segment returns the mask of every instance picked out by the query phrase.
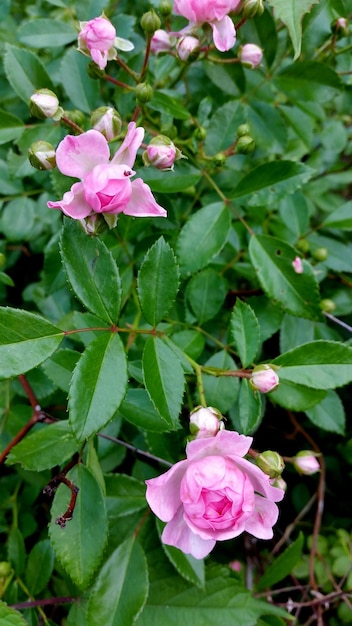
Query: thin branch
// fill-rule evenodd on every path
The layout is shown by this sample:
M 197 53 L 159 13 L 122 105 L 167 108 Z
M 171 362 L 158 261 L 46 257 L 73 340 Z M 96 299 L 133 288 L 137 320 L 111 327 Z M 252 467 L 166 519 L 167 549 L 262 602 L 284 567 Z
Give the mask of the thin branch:
M 124 441 L 109 435 L 102 433 L 98 433 L 99 437 L 109 440 L 115 443 L 123 446 L 137 454 L 145 457 L 149 459 L 157 462 L 168 467 L 172 467 L 173 464 L 163 459 L 148 452 L 142 450 Z

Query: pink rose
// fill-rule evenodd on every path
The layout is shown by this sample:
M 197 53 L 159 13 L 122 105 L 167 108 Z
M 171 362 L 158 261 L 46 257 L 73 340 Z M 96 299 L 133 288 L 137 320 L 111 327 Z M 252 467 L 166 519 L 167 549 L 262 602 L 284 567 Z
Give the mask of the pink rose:
M 239 53 L 239 57 L 242 64 L 252 69 L 258 66 L 262 59 L 263 55 L 262 49 L 258 46 L 254 44 L 249 43 L 242 46 Z
M 171 49 L 175 38 L 171 36 L 168 32 L 162 29 L 157 29 L 154 33 L 151 42 L 151 52 L 156 55 L 162 52 L 169 52 Z
M 108 19 L 104 17 L 98 17 L 86 22 L 81 22 L 80 25 L 81 29 L 78 38 L 78 42 L 79 50 L 85 54 L 88 54 L 99 67 L 102 71 L 106 67 L 107 61 L 115 57 L 114 43 L 116 36 L 116 29 Z
M 73 184 L 70 191 L 66 192 L 61 200 L 56 202 L 48 201 L 48 207 L 61 209 L 64 214 L 76 219 L 83 219 L 95 213 L 109 213 L 113 214 L 124 213 L 131 216 L 140 217 L 166 216 L 166 210 L 157 204 L 148 185 L 138 178 L 131 182 L 131 178 L 135 173 L 131 168 L 134 163 L 138 149 L 142 142 L 144 135 L 144 128 L 136 128 L 136 123 L 132 122 L 128 126 L 128 132 L 122 144 L 111 160 L 108 142 L 102 134 L 96 130 L 90 130 L 78 136 L 67 135 L 59 145 L 56 152 L 56 161 L 59 171 L 65 175 L 78 178 L 82 181 Z
M 268 364 L 256 366 L 253 370 L 249 382 L 253 390 L 263 393 L 268 393 L 275 390 L 279 383 L 279 377 L 275 370 Z
M 162 521 L 167 522 L 162 535 L 162 541 L 200 559 L 208 555 L 218 540 L 232 539 L 245 531 L 261 539 L 270 539 L 273 535 L 272 528 L 278 517 L 278 509 L 275 503 L 283 498 L 285 492 L 270 485 L 270 478 L 251 462 L 243 458 L 252 443 L 252 438 L 233 432 L 222 430 L 215 437 L 192 440 L 187 446 L 187 459 L 177 463 L 163 475 L 146 481 L 147 487 L 146 498 L 152 510 Z
M 174 0 L 174 12 L 183 16 L 189 20 L 191 29 L 195 25 L 200 25 L 205 22 L 209 23 L 213 30 L 213 37 L 216 48 L 221 51 L 225 51 L 234 46 L 236 39 L 236 33 L 234 25 L 228 14 L 236 9 L 242 0 Z

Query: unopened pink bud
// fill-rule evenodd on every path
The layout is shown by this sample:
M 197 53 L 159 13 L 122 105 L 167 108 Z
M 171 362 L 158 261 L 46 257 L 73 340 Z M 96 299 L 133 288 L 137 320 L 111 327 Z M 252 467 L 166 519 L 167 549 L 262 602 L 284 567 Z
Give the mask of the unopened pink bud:
M 115 109 L 111 107 L 100 107 L 94 111 L 91 116 L 91 121 L 92 127 L 102 133 L 108 141 L 115 139 L 119 134 L 121 130 L 121 117 Z
M 242 47 L 239 52 L 239 58 L 242 64 L 249 68 L 253 69 L 259 65 L 262 59 L 263 55 L 262 49 L 258 45 L 248 43 L 243 46 Z
M 224 429 L 224 425 L 222 421 L 222 416 L 220 412 L 212 407 L 197 407 L 190 415 L 190 433 L 195 436 L 196 439 L 201 438 L 214 437 L 219 431 Z
M 147 166 L 152 165 L 158 169 L 163 170 L 173 170 L 174 162 L 182 157 L 181 151 L 177 148 L 169 137 L 162 135 L 158 135 L 152 139 L 142 157 L 145 165 Z
M 151 52 L 156 55 L 163 52 L 167 52 L 171 50 L 173 43 L 177 40 L 173 37 L 166 31 L 162 29 L 157 29 L 154 34 L 151 41 Z
M 55 93 L 48 89 L 44 88 L 37 91 L 31 96 L 30 101 L 30 111 L 33 116 L 42 119 L 49 118 L 53 118 L 56 122 L 62 117 L 63 113 L 63 109 L 59 105 L 59 101 Z
M 235 572 L 239 573 L 243 569 L 243 565 L 240 561 L 236 560 L 233 560 L 228 564 L 230 568 L 231 569 Z
M 253 369 L 251 377 L 249 381 L 252 388 L 253 389 L 262 393 L 268 393 L 276 389 L 279 383 L 279 379 L 278 375 L 271 365 L 267 364 L 257 366 Z
M 305 475 L 310 475 L 320 471 L 320 465 L 316 457 L 320 455 L 310 450 L 305 450 L 300 452 L 295 456 L 293 460 L 293 464 L 298 473 Z
M 192 58 L 196 58 L 198 56 L 199 46 L 199 40 L 191 35 L 188 35 L 182 38 L 181 38 L 177 46 L 177 52 L 178 56 L 182 61 L 186 61 L 190 59 L 192 54 Z
M 302 260 L 297 256 L 292 263 L 293 268 L 296 273 L 298 274 L 302 274 L 304 271 Z

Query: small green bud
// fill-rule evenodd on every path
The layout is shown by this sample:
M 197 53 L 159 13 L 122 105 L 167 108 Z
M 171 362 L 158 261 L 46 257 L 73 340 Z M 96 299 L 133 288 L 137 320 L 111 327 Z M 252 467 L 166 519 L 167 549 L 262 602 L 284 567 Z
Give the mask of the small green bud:
M 308 240 L 303 238 L 298 240 L 295 247 L 301 252 L 303 253 L 307 253 L 308 252 L 310 248 L 310 244 Z
M 244 135 L 239 138 L 236 145 L 236 152 L 240 154 L 248 154 L 254 151 L 255 147 L 255 142 L 253 138 L 249 135 Z
M 207 131 L 204 127 L 200 126 L 195 129 L 194 134 L 195 139 L 199 140 L 200 141 L 204 141 L 207 135 Z
M 153 35 L 156 30 L 160 29 L 161 24 L 161 20 L 153 9 L 143 14 L 140 23 L 142 28 L 147 35 Z
M 80 221 L 80 225 L 86 234 L 90 236 L 96 236 L 106 231 L 108 227 L 107 222 L 105 219 L 106 216 L 113 217 L 111 218 L 116 219 L 114 226 L 116 225 L 118 215 L 112 214 L 96 214 L 98 213 L 91 215 Z
M 237 136 L 240 137 L 248 135 L 250 135 L 250 129 L 249 124 L 245 123 L 246 124 L 241 124 L 237 129 Z
M 87 68 L 87 73 L 90 78 L 94 80 L 102 79 L 103 78 L 105 74 L 105 70 L 100 69 L 98 65 L 92 61 L 88 63 Z
M 334 312 L 336 308 L 336 304 L 331 299 L 325 298 L 320 301 L 320 306 L 321 310 L 327 313 L 332 313 Z
M 226 155 L 223 153 L 217 153 L 213 158 L 213 163 L 215 166 L 220 168 L 225 166 L 226 162 Z
M 167 0 L 162 0 L 159 5 L 158 8 L 158 10 L 161 16 L 165 18 L 168 18 L 172 13 L 172 4 Z
M 328 249 L 324 247 L 319 247 L 321 248 L 317 248 L 311 252 L 312 256 L 316 261 L 321 262 L 325 261 L 327 259 L 328 255 Z
M 4 254 L 2 253 L 0 253 L 0 268 L 4 266 L 6 262 L 6 258 Z
M 275 478 L 279 477 L 284 469 L 285 465 L 283 460 L 281 456 L 275 451 L 267 450 L 258 455 L 255 460 L 257 466 L 266 474 L 271 478 Z
M 150 84 L 144 82 L 137 85 L 135 89 L 136 98 L 138 103 L 143 104 L 149 102 L 152 98 L 153 94 L 153 90 Z
M 181 191 L 181 193 L 189 197 L 193 197 L 192 198 L 196 196 L 197 191 L 195 186 L 189 186 Z
M 264 5 L 263 0 L 245 0 L 243 4 L 243 8 L 242 11 L 243 15 L 246 19 L 255 17 L 256 16 L 260 16 L 263 14 L 264 10 Z
M 86 116 L 85 115 L 82 111 L 77 109 L 73 109 L 73 110 L 64 111 L 64 114 L 66 118 L 67 118 L 79 126 L 84 126 L 86 120 Z
M 28 157 L 30 162 L 32 166 L 39 170 L 49 170 L 53 169 L 56 165 L 56 159 L 54 147 L 49 143 L 45 141 L 37 141 L 31 145 L 28 151 Z

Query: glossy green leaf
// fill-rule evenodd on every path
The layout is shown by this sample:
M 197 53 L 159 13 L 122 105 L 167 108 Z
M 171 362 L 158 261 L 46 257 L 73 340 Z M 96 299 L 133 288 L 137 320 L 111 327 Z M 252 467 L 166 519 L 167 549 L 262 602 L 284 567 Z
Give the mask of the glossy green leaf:
M 187 162 L 178 161 L 174 170 L 175 171 L 162 171 L 152 167 L 143 169 L 143 179 L 151 188 L 154 192 L 165 193 L 177 193 L 185 190 L 197 184 L 201 177 L 201 172 Z
M 232 100 L 221 107 L 217 108 L 209 123 L 209 127 L 207 129 L 207 135 L 204 144 L 206 154 L 213 155 L 227 148 L 233 143 L 238 126 L 243 123 L 245 119 L 245 115 L 242 103 L 238 100 Z
M 242 367 L 246 368 L 253 363 L 260 347 L 260 330 L 257 318 L 252 308 L 247 304 L 239 299 L 237 299 L 231 317 L 231 332 L 238 355 L 241 361 Z
M 26 585 L 31 594 L 35 597 L 47 587 L 54 567 L 54 554 L 50 543 L 48 539 L 45 539 L 36 543 L 29 554 L 25 573 Z
M 52 82 L 43 65 L 39 59 L 34 53 L 27 49 L 19 48 L 8 43 L 5 50 L 4 65 L 7 78 L 12 87 L 19 97 L 28 105 L 28 100 L 35 91 L 41 88 L 46 88 L 54 90 Z
M 69 422 L 78 440 L 82 441 L 99 431 L 115 414 L 125 396 L 127 384 L 127 366 L 125 350 L 118 334 L 106 332 L 100 335 L 88 346 L 78 362 L 73 374 L 69 395 Z
M 340 79 L 337 73 L 327 65 L 313 61 L 303 61 L 285 67 L 274 79 L 275 84 L 283 91 L 293 98 L 302 101 L 325 102 L 337 95 L 342 86 Z
M 350 201 L 345 203 L 337 209 L 328 215 L 328 216 L 324 221 L 322 225 L 323 227 L 340 229 L 348 231 L 352 231 L 352 201 Z
M 129 538 L 116 549 L 103 566 L 94 584 L 90 594 L 87 613 L 88 626 L 95 626 L 99 624 L 106 626 L 131 626 L 141 611 L 146 601 L 148 593 L 148 576 L 147 563 L 143 552 L 138 542 L 133 538 Z
M 285 242 L 273 237 L 265 235 L 258 235 L 251 238 L 249 246 L 249 254 L 261 285 L 268 296 L 276 302 L 280 303 L 283 309 L 292 314 L 309 319 L 318 320 L 322 318 L 319 302 L 318 286 L 312 267 L 303 261 L 304 272 L 298 275 L 294 270 L 292 264 L 297 255 L 296 250 Z
M 214 318 L 223 305 L 227 292 L 227 284 L 224 278 L 218 272 L 211 268 L 207 268 L 192 277 L 187 286 L 186 295 L 192 310 L 200 325 L 209 320 Z
M 323 390 L 313 389 L 304 385 L 299 385 L 299 384 L 284 380 L 280 380 L 280 384 L 276 390 L 270 393 L 270 397 L 273 402 L 284 408 L 295 411 L 305 411 L 322 401 L 325 397 L 327 392 Z
M 182 551 L 174 547 L 162 543 L 162 547 L 167 557 L 177 571 L 184 579 L 197 586 L 203 588 L 205 584 L 205 567 L 203 559 L 195 559 L 192 555 L 183 553 Z M 161 536 L 164 525 L 160 520 L 156 518 L 156 523 L 159 535 Z
M 287 144 L 287 128 L 282 119 L 277 109 L 266 102 L 250 99 L 247 105 L 247 114 L 252 136 L 258 146 L 273 153 L 282 154 Z
M 291 573 L 293 569 L 300 559 L 301 558 L 304 541 L 304 534 L 301 532 L 298 537 L 283 553 L 278 556 L 276 556 L 272 563 L 268 566 L 264 574 L 259 580 L 258 589 L 260 590 L 271 587 L 278 582 L 282 580 Z
M 120 406 L 118 411 L 121 416 L 128 421 L 143 430 L 154 432 L 166 432 L 170 430 L 170 426 L 165 421 L 156 410 L 153 405 L 146 390 L 141 388 L 130 388 Z
M 0 378 L 7 378 L 21 374 L 32 369 L 41 363 L 51 355 L 59 345 L 64 337 L 64 333 L 59 329 L 49 322 L 37 315 L 20 309 L 4 308 L 0 308 Z
M 176 119 L 187 120 L 190 116 L 190 112 L 182 105 L 181 101 L 169 93 L 162 90 L 154 92 L 152 100 L 148 103 L 148 107 L 152 109 L 157 111 L 166 112 Z
M 307 238 L 311 246 L 312 251 L 317 248 L 323 247 L 327 249 L 328 253 L 326 260 L 324 261 L 324 265 L 337 272 L 352 272 L 352 243 L 349 241 L 345 242 L 337 240 L 336 238 L 324 236 L 316 233 L 313 233 Z
M 28 20 L 22 22 L 17 32 L 17 37 L 20 42 L 32 48 L 47 48 L 63 46 L 77 40 L 77 32 L 73 26 L 67 22 L 51 19 L 38 19 Z
M 204 267 L 219 253 L 226 243 L 229 234 L 231 223 L 231 216 L 228 208 L 221 203 L 214 203 L 203 208 L 193 214 L 182 229 L 177 242 L 176 252 L 180 262 L 181 272 L 184 275 L 194 272 Z
M 90 470 L 85 465 L 80 464 L 67 474 L 67 478 L 79 489 L 72 519 L 66 523 L 65 529 L 60 527 L 55 520 L 66 512 L 71 496 L 69 488 L 65 484 L 60 485 L 55 495 L 51 511 L 52 519 L 49 525 L 49 535 L 56 556 L 66 571 L 77 586 L 83 590 L 89 585 L 92 576 L 100 563 L 107 539 L 107 517 L 104 498 L 99 484 Z
M 286 26 L 289 32 L 294 50 L 294 60 L 299 57 L 301 50 L 302 28 L 302 20 L 304 15 L 309 12 L 313 4 L 317 4 L 320 0 L 295 0 L 293 3 L 292 0 L 268 0 L 268 4 L 274 9 L 276 18 L 282 21 Z
M 35 222 L 36 205 L 30 198 L 24 197 L 19 197 L 8 202 L 1 213 L 0 220 L 1 231 L 9 241 L 17 241 L 30 240 L 34 230 Z M 16 220 L 14 220 L 14 215 L 16 215 Z
M 201 333 L 196 330 L 182 330 L 172 334 L 172 342 L 178 346 L 185 354 L 196 360 L 204 350 L 205 341 L 205 337 Z
M 59 349 L 50 358 L 45 361 L 42 367 L 45 373 L 52 382 L 63 391 L 68 392 L 72 376 L 73 371 L 80 356 L 79 352 L 69 349 Z
M 145 346 L 143 354 L 143 372 L 146 389 L 156 409 L 169 426 L 174 427 L 178 425 L 178 418 L 181 408 L 185 382 L 183 369 L 179 360 L 173 351 L 159 338 L 150 337 Z
M 332 389 L 346 384 L 352 380 L 352 347 L 333 341 L 319 340 L 305 344 L 283 354 L 272 361 L 273 364 L 280 366 L 279 375 L 280 379 L 291 382 L 322 390 Z
M 143 510 L 147 508 L 145 496 L 146 489 L 145 484 L 139 481 L 134 478 L 124 474 L 110 474 L 105 477 L 106 491 L 106 504 L 108 516 L 110 524 L 113 524 L 117 518 L 123 517 Z
M 283 160 L 261 164 L 243 178 L 231 194 L 231 198 L 246 202 L 251 206 L 258 206 L 262 204 L 266 204 L 271 205 L 289 194 L 294 192 L 310 179 L 315 171 L 301 163 Z
M 8 536 L 7 549 L 7 558 L 11 565 L 15 571 L 16 575 L 21 576 L 24 571 L 25 566 L 26 554 L 26 549 L 23 536 L 21 532 L 18 527 L 12 527 L 10 531 Z
M 237 399 L 239 391 L 239 378 L 230 376 L 215 376 L 204 374 L 202 376 L 205 395 L 208 406 L 212 406 L 218 408 L 221 412 L 225 414 Z M 216 353 L 206 361 L 205 366 L 211 368 L 218 368 L 225 371 L 236 370 L 237 367 L 234 361 L 227 351 L 223 350 Z
M 0 110 L 0 144 L 4 144 L 11 141 L 15 141 L 19 139 L 25 129 L 24 122 L 16 116 L 3 110 Z
M 61 252 L 65 269 L 73 290 L 82 303 L 93 313 L 108 323 L 117 323 L 121 305 L 121 287 L 118 269 L 110 252 L 100 239 L 87 236 L 75 220 L 65 220 L 61 241 Z
M 306 411 L 306 413 L 312 423 L 317 427 L 327 431 L 336 433 L 343 436 L 345 433 L 346 419 L 344 407 L 339 397 L 335 391 L 329 390 L 326 396 L 322 401 Z
M 282 320 L 280 331 L 280 351 L 285 352 L 297 346 L 314 340 L 315 323 L 310 320 L 302 318 L 298 318 L 289 314 L 285 314 Z
M 28 626 L 28 624 L 21 614 L 21 613 L 9 607 L 4 602 L 0 600 L 0 626 Z
M 253 19 L 253 24 L 257 32 L 259 38 L 260 44 L 263 49 L 263 55 L 268 66 L 271 67 L 275 59 L 278 45 L 278 38 L 275 21 L 270 11 L 266 10 L 262 15 Z
M 177 295 L 179 280 L 179 272 L 174 253 L 168 243 L 167 244 L 162 236 L 148 251 L 141 266 L 138 276 L 138 293 L 141 306 L 144 315 L 146 319 L 151 325 L 156 326 L 165 317 L 175 300 Z
M 90 115 L 92 110 L 98 106 L 98 92 L 99 86 L 98 81 L 92 80 L 88 80 L 87 73 L 87 66 L 90 61 L 71 46 L 62 58 L 60 70 L 62 83 L 66 93 L 75 107 Z
M 258 392 L 254 392 L 252 388 L 250 387 L 248 379 L 241 379 L 238 400 L 236 407 L 232 414 L 232 421 L 236 429 L 243 434 L 252 434 L 258 427 L 262 417 L 262 395 Z

